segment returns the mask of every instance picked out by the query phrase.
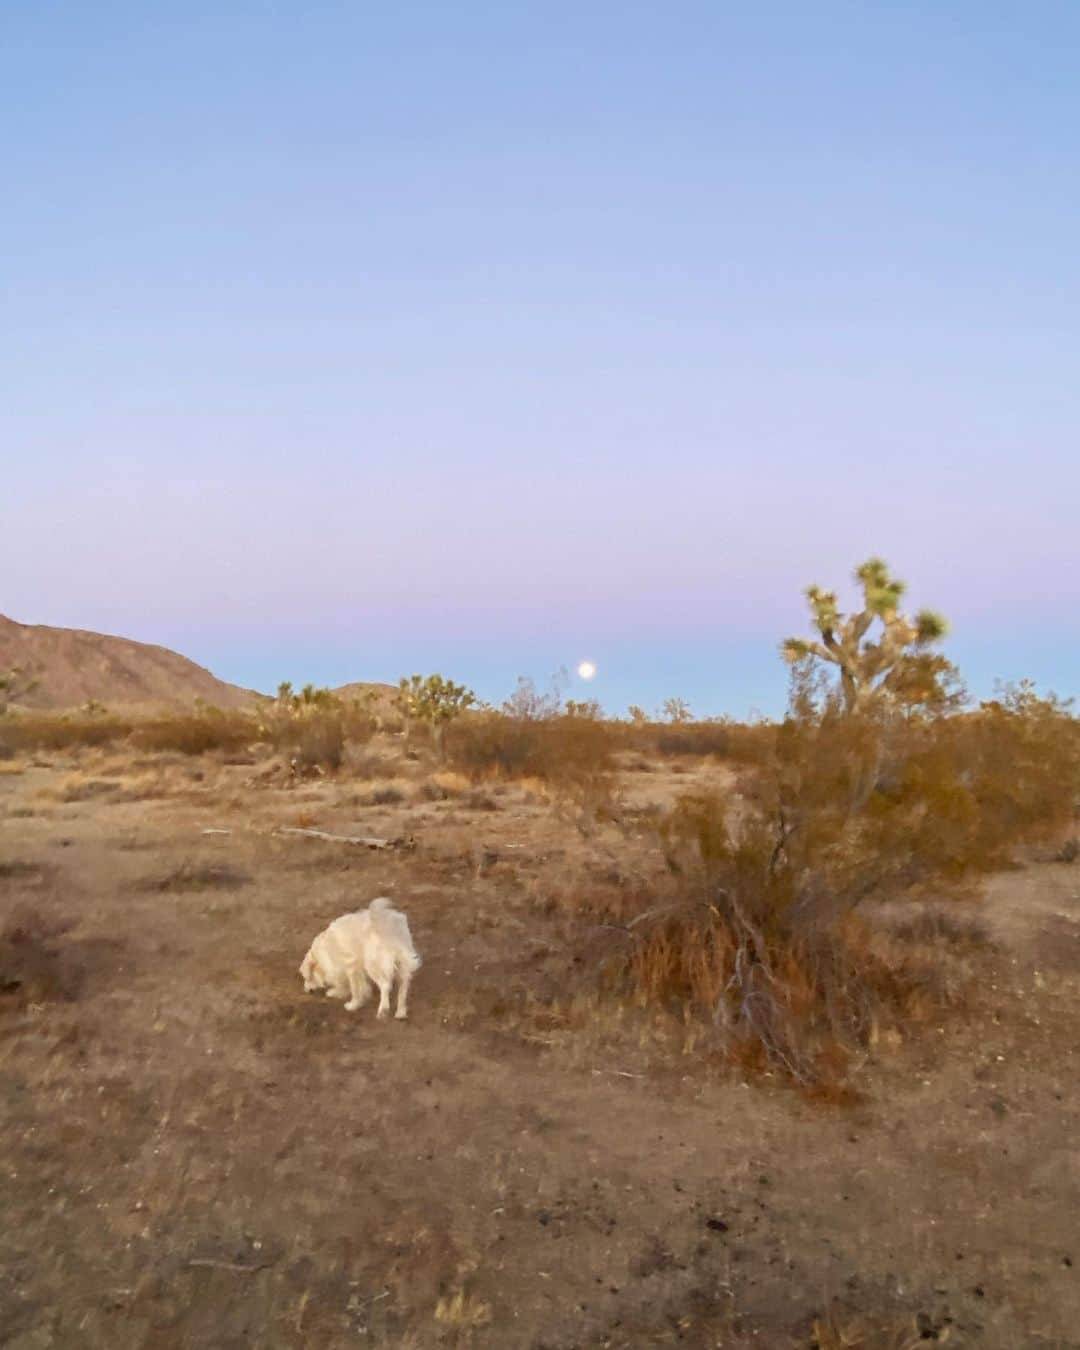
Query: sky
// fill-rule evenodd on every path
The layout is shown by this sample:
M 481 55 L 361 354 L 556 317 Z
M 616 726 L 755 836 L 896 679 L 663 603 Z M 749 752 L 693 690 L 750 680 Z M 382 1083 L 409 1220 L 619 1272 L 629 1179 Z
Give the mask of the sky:
M 804 585 L 835 585 L 848 600 L 853 566 L 879 553 L 909 582 L 911 602 L 943 610 L 953 625 L 947 649 L 978 696 L 1023 675 L 1063 695 L 1080 694 L 1080 5 L 865 0 L 459 3 L 232 0 L 11 0 L 0 7 L 0 614 L 164 643 L 244 686 L 396 678 L 439 670 L 497 702 L 517 680 L 594 660 L 597 679 L 569 688 L 614 712 L 680 695 L 698 715 L 776 714 L 785 700 L 779 640 L 805 630 Z

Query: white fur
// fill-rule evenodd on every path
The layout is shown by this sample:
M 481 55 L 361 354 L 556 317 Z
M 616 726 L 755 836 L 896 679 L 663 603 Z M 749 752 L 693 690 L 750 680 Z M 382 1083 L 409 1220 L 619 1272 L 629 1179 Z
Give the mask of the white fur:
M 391 990 L 396 976 L 398 983 L 396 1019 L 406 1019 L 408 993 L 412 979 L 421 962 L 415 950 L 405 915 L 392 907 L 390 899 L 378 897 L 366 909 L 339 917 L 314 939 L 300 967 L 306 992 L 325 988 L 328 997 L 348 998 L 345 1009 L 353 1012 L 368 1000 L 374 982 L 380 994 L 377 1016 L 382 1019 L 388 1015 Z

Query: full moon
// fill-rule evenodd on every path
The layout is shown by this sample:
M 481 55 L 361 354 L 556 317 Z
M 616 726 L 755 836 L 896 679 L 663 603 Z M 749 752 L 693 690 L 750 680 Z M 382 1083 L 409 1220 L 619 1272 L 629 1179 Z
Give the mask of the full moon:
M 592 679 L 597 673 L 597 667 L 592 661 L 581 661 L 577 668 L 577 674 L 583 680 L 587 681 Z

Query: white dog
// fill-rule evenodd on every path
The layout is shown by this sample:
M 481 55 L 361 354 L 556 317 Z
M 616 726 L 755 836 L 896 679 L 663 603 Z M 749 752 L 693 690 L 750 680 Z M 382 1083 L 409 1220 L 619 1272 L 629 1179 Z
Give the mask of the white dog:
M 381 994 L 376 1016 L 383 1018 L 388 1015 L 391 989 L 396 975 L 398 982 L 396 1019 L 406 1019 L 408 993 L 412 979 L 421 962 L 415 950 L 405 915 L 392 907 L 390 899 L 382 897 L 373 900 L 367 909 L 340 916 L 314 939 L 300 967 L 306 992 L 325 988 L 328 997 L 348 998 L 345 1010 L 354 1011 L 364 1004 L 370 996 L 373 981 Z

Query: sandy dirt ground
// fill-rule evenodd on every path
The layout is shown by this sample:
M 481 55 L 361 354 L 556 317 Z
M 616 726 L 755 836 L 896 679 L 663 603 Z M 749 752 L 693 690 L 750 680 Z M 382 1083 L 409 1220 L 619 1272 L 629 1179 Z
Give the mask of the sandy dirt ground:
M 526 1350 L 661 1347 L 1080 1347 L 1080 866 L 1035 861 L 992 879 L 979 910 L 995 942 L 965 959 L 971 1009 L 877 1046 L 859 1072 L 866 1099 L 851 1109 L 817 1105 L 776 1080 L 749 1083 L 701 1053 L 692 1027 L 676 1030 L 594 993 L 605 894 L 647 893 L 658 858 L 647 834 L 607 827 L 586 839 L 535 792 L 519 786 L 444 795 L 418 764 L 385 781 L 285 786 L 255 764 L 112 757 L 98 751 L 0 765 L 0 919 L 10 927 L 22 913 L 59 931 L 13 977 L 11 951 L 0 1001 L 0 1343 L 8 1350 L 80 1347 L 120 1350 L 470 1346 Z M 304 992 L 296 969 L 310 939 L 329 919 L 381 893 L 406 909 L 423 962 L 404 1025 Z M 689 762 L 625 774 L 626 819 L 723 770 Z M 414 846 L 380 851 L 274 832 L 283 825 L 411 839 Z

